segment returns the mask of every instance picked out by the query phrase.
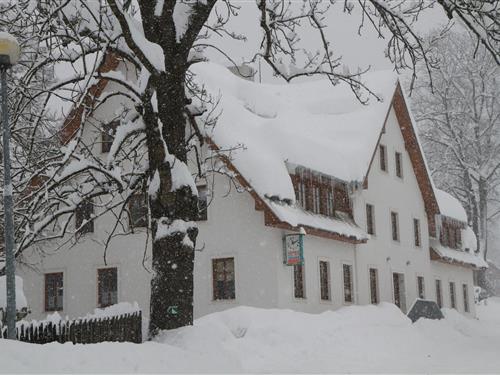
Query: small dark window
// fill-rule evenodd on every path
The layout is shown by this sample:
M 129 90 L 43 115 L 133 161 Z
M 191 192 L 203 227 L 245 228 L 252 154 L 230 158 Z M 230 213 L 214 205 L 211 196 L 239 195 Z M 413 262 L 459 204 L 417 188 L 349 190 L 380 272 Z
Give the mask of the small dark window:
M 58 273 L 51 273 L 45 274 L 45 311 L 63 311 L 63 272 Z
M 391 212 L 391 222 L 392 234 L 392 238 L 394 241 L 398 241 L 400 240 L 399 231 L 398 214 L 395 212 Z
M 91 220 L 94 212 L 94 208 L 93 204 L 91 200 L 83 200 L 78 206 L 75 213 L 76 227 L 77 231 L 79 228 L 79 234 L 92 233 L 94 232 L 94 222 L 95 221 Z
M 347 264 L 343 264 L 343 273 L 344 295 L 344 302 L 348 303 L 352 303 L 354 300 L 353 291 L 352 270 L 352 266 Z
M 117 303 L 117 268 L 106 268 L 102 269 L 98 269 L 98 307 L 103 308 Z
M 235 279 L 234 258 L 220 258 L 212 260 L 213 282 L 213 300 L 230 300 L 235 299 Z
M 198 216 L 197 220 L 200 221 L 206 221 L 208 218 L 208 191 L 207 186 L 202 185 L 204 186 L 199 186 L 197 187 L 198 193 Z
M 382 171 L 387 171 L 387 162 L 386 147 L 383 145 L 379 145 L 380 164 L 380 167 Z
M 305 292 L 304 271 L 304 265 L 300 264 L 293 266 L 294 282 L 294 297 L 302 299 L 305 298 Z
M 321 300 L 329 300 L 331 299 L 330 292 L 330 271 L 329 262 L 325 261 L 319 261 L 320 284 L 320 288 Z
M 436 302 L 440 309 L 441 307 L 442 309 L 442 293 L 441 280 L 436 279 L 435 281 L 436 291 Z
M 404 177 L 403 176 L 402 163 L 402 154 L 398 152 L 396 152 L 395 155 L 395 160 L 396 176 L 400 178 Z
M 378 304 L 379 302 L 378 278 L 378 270 L 374 268 L 370 268 L 369 271 L 370 291 L 371 303 L 374 304 Z
M 421 245 L 421 239 L 420 224 L 419 219 L 413 219 L 414 233 L 414 244 L 416 247 L 420 247 Z
M 399 307 L 405 314 L 406 312 L 406 294 L 405 287 L 404 274 L 398 273 L 393 273 L 393 281 L 394 297 L 394 301 L 395 305 Z
M 373 235 L 375 234 L 375 230 L 374 213 L 374 206 L 370 204 L 366 204 L 366 210 L 367 226 L 367 230 L 368 234 Z
M 424 277 L 422 276 L 417 276 L 417 286 L 418 298 L 423 299 L 425 299 L 425 284 Z
M 147 199 L 145 194 L 139 193 L 140 194 L 135 194 L 131 196 L 128 203 L 130 216 L 130 223 L 131 227 L 135 228 L 142 227 L 148 227 L 148 207 L 146 199 Z
M 463 296 L 464 310 L 465 312 L 469 312 L 469 297 L 468 288 L 467 284 L 463 284 L 462 286 L 463 292 Z
M 118 125 L 119 125 L 119 121 L 113 121 L 111 122 L 103 125 L 101 135 L 101 152 L 103 153 L 107 153 L 110 151 Z
M 450 282 L 449 284 L 450 300 L 450 307 L 456 309 L 456 295 L 455 284 L 454 282 Z

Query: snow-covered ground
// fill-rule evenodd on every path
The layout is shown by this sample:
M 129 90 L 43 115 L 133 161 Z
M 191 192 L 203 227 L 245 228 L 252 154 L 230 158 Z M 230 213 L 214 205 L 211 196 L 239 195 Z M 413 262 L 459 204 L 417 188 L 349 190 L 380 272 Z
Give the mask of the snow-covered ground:
M 197 320 L 194 326 L 164 333 L 155 341 L 142 344 L 110 343 L 87 345 L 58 344 L 36 345 L 0 340 L 0 372 L 7 372 L 268 372 L 491 372 L 498 372 L 500 368 L 500 298 L 489 300 L 488 306 L 478 306 L 478 319 L 465 318 L 453 310 L 445 310 L 446 319 L 440 321 L 420 320 L 413 325 L 393 304 L 383 304 L 379 306 L 354 306 L 316 315 L 283 310 L 269 310 L 241 307 L 210 315 Z

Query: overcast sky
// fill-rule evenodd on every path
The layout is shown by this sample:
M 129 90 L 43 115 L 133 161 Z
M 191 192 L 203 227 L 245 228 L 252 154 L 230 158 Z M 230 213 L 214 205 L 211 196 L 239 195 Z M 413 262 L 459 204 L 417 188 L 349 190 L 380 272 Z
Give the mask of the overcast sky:
M 361 22 L 359 7 L 356 7 L 351 15 L 343 12 L 343 1 L 338 1 L 329 11 L 326 23 L 327 25 L 326 33 L 331 43 L 331 47 L 336 57 L 341 56 L 343 63 L 349 67 L 351 72 L 356 71 L 358 67 L 363 69 L 369 66 L 374 70 L 393 69 L 391 62 L 386 58 L 384 53 L 388 40 L 380 38 L 370 25 L 366 25 L 361 31 L 361 35 L 358 34 L 358 29 Z M 255 0 L 243 0 L 235 3 L 241 6 L 238 16 L 232 18 L 229 27 L 232 31 L 246 35 L 248 39 L 246 42 L 234 41 L 227 38 L 216 38 L 215 44 L 226 52 L 238 63 L 250 59 L 258 50 L 262 35 L 259 25 L 259 14 Z M 426 33 L 434 28 L 447 24 L 447 19 L 441 7 L 437 6 L 432 9 L 424 11 L 414 27 L 419 33 Z M 301 34 L 302 43 L 309 49 L 314 51 L 320 48 L 320 40 L 316 31 L 308 28 L 307 32 Z M 227 59 L 212 50 L 209 54 L 210 59 L 226 65 L 230 64 Z M 270 76 L 269 71 L 263 66 L 264 81 L 276 82 Z M 298 5 L 302 2 L 298 1 Z

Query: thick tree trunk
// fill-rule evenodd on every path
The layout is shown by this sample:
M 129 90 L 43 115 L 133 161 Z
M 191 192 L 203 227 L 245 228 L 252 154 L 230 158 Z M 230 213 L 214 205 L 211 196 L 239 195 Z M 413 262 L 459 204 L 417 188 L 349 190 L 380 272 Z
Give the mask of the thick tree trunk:
M 152 114 L 150 119 L 144 116 L 147 120 L 150 181 L 154 179 L 157 172 L 160 181 L 158 191 L 149 197 L 151 216 L 153 244 L 152 254 L 153 276 L 151 283 L 150 322 L 150 335 L 154 335 L 160 330 L 182 327 L 193 323 L 193 283 L 194 249 L 198 229 L 188 227 L 187 232 L 182 230 L 161 232 L 175 221 L 189 222 L 195 218 L 198 211 L 196 194 L 189 186 L 183 185 L 173 189 L 171 167 L 167 152 L 175 157 L 177 162 L 187 162 L 187 148 L 185 142 L 186 121 L 184 114 L 185 99 L 184 88 L 185 71 L 175 71 L 167 76 L 161 76 L 157 85 L 158 115 L 163 129 L 160 134 L 158 121 Z M 168 146 L 166 151 L 164 145 Z

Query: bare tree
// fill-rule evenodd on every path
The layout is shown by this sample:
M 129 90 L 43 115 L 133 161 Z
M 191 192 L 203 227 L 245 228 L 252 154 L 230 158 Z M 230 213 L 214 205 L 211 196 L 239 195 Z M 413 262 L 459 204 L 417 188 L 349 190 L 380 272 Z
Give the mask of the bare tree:
M 419 82 L 412 98 L 412 102 L 433 174 L 441 187 L 449 191 L 463 203 L 468 213 L 472 227 L 478 238 L 478 244 L 486 259 L 487 253 L 488 223 L 498 218 L 500 211 L 493 208 L 498 207 L 500 176 L 500 83 L 498 79 L 500 70 L 494 58 L 484 46 L 477 47 L 475 41 L 468 34 L 450 33 L 434 46 L 432 53 L 439 62 L 439 66 L 433 74 L 434 82 L 433 92 L 425 79 Z
M 74 106 L 61 132 L 71 135 L 71 141 L 40 170 L 31 177 L 32 184 L 25 196 L 25 209 L 18 238 L 18 254 L 37 243 L 49 239 L 68 241 L 69 235 L 78 233 L 87 223 L 73 229 L 70 222 L 78 206 L 90 200 L 100 208 L 89 220 L 108 214 L 114 215 L 117 229 L 127 211 L 127 202 L 136 191 L 148 192 L 153 274 L 151 286 L 150 333 L 193 323 L 193 268 L 197 230 L 193 219 L 198 213 L 196 186 L 187 166 L 188 155 L 201 155 L 207 131 L 216 121 L 216 116 L 207 115 L 216 103 L 216 98 L 208 98 L 189 70 L 192 65 L 206 60 L 203 52 L 212 48 L 232 60 L 228 53 L 210 42 L 211 35 L 240 39 L 245 36 L 227 29 L 229 18 L 240 16 L 238 2 L 229 0 L 105 0 L 89 2 L 82 0 L 53 0 L 40 2 L 32 12 L 44 18 L 38 29 L 39 40 L 50 44 L 48 58 L 55 65 L 67 63 L 75 72 L 63 79 L 56 77 L 54 85 L 43 90 L 44 95 L 73 101 Z M 351 85 L 354 94 L 363 102 L 379 99 L 363 84 L 361 71 L 353 74 L 346 72 L 333 52 L 325 32 L 327 25 L 325 19 L 334 1 L 306 0 L 298 6 L 289 0 L 256 0 L 262 33 L 261 51 L 256 54 L 270 65 L 274 73 L 287 81 L 304 76 L 326 76 L 334 85 L 341 80 Z M 411 27 L 419 14 L 433 3 L 428 1 L 374 0 L 344 1 L 344 11 L 350 13 L 358 7 L 360 27 L 371 27 L 380 35 L 388 38 L 387 54 L 397 69 L 412 68 L 421 60 L 429 68 L 431 64 L 420 37 Z M 93 154 L 92 147 L 83 141 L 81 127 L 73 128 L 75 122 L 97 127 L 104 125 L 93 122 L 93 112 L 117 95 L 126 102 L 115 115 L 120 122 L 107 161 Z M 316 33 L 322 49 L 315 53 L 300 46 L 299 37 L 308 27 Z M 477 35 L 482 43 L 488 43 L 494 54 L 498 49 L 497 29 L 489 28 Z M 129 80 L 114 70 L 119 62 L 133 68 L 136 80 Z M 467 8 L 468 14 L 477 15 L 474 26 L 487 24 L 481 9 Z M 113 82 L 121 89 L 102 95 L 101 82 Z M 456 7 L 447 11 L 451 18 L 460 16 L 464 10 Z M 196 158 L 200 176 L 204 173 L 203 158 Z M 178 315 L 168 315 L 169 306 L 178 306 Z M 20 0 L 12 3 L 27 6 L 33 2 Z M 439 2 L 445 9 L 451 2 Z

